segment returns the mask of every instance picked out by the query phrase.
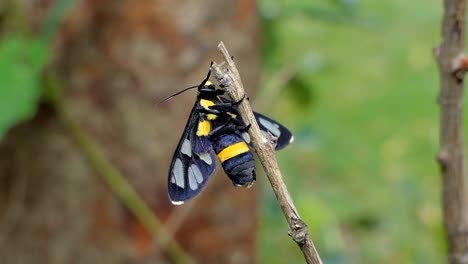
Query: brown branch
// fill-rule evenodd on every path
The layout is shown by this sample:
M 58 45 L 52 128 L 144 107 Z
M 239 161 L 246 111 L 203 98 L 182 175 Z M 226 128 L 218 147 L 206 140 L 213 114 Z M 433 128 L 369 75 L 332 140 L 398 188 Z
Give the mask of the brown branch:
M 441 168 L 442 180 L 442 193 L 445 231 L 448 242 L 448 261 L 455 264 L 468 263 L 468 213 L 465 201 L 466 201 L 465 170 L 462 134 L 462 119 L 464 75 L 466 71 L 466 59 L 463 53 L 465 42 L 465 22 L 466 0 L 444 0 L 444 15 L 442 27 L 443 42 L 435 51 L 439 66 L 441 89 L 439 97 L 441 112 L 440 143 L 440 150 L 437 158 Z
M 261 133 L 250 106 L 247 100 L 243 100 L 239 106 L 239 112 L 245 123 L 250 125 L 249 133 L 253 146 L 257 153 L 261 163 L 269 180 L 277 199 L 289 225 L 288 233 L 298 245 L 302 251 L 307 262 L 308 263 L 318 264 L 322 262 L 309 235 L 307 224 L 301 219 L 284 182 L 275 157 L 273 145 L 263 141 Z M 218 64 L 213 64 L 212 68 L 215 78 L 224 86 L 227 93 L 234 101 L 239 101 L 244 97 L 245 93 L 239 73 L 223 42 L 219 43 L 218 48 L 222 54 L 227 64 L 227 71 L 223 70 Z

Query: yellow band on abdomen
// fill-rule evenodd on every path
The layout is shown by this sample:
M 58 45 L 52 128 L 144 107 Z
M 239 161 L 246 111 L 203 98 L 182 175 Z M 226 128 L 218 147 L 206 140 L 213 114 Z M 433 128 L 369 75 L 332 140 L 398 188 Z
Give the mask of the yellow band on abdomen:
M 243 141 L 236 143 L 225 148 L 220 152 L 217 155 L 221 163 L 229 159 L 238 155 L 249 151 L 249 146 L 248 148 L 247 144 Z

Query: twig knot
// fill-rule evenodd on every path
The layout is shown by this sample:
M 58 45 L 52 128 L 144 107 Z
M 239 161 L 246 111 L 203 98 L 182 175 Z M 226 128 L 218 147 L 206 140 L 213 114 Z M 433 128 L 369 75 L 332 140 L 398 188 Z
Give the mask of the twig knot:
M 288 235 L 290 235 L 295 242 L 301 245 L 303 245 L 305 242 L 308 235 L 307 226 L 305 222 L 295 216 L 291 216 L 290 218 L 291 220 L 288 231 Z

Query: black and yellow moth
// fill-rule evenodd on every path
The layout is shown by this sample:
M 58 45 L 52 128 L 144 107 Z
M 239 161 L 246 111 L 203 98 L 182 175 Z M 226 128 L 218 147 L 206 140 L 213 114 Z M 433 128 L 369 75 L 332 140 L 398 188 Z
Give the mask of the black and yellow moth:
M 172 159 L 168 177 L 168 193 L 171 202 L 177 205 L 181 204 L 197 195 L 203 188 L 217 167 L 217 160 L 219 160 L 225 172 L 236 187 L 250 187 L 256 180 L 254 156 L 250 148 L 250 139 L 247 131 L 249 126 L 244 124 L 238 113 L 237 106 L 239 102 L 233 102 L 224 96 L 224 91 L 209 81 L 211 69 L 208 74 L 200 85 L 187 88 L 198 88 L 197 98 Z M 275 121 L 261 114 L 253 112 L 265 139 L 270 134 L 276 138 L 276 150 L 282 149 L 293 141 L 293 136 L 287 128 Z M 164 101 L 180 93 L 178 93 L 165 99 Z

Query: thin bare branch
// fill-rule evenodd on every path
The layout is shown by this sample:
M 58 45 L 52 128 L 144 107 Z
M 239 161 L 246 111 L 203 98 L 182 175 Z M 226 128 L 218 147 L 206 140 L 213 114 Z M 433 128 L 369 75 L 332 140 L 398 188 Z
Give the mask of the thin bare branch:
M 455 264 L 468 263 L 468 214 L 466 203 L 465 169 L 462 134 L 462 120 L 464 77 L 467 67 L 467 60 L 463 52 L 465 41 L 465 24 L 466 0 L 444 0 L 444 15 L 442 29 L 443 41 L 440 47 L 435 49 L 435 53 L 439 66 L 441 87 L 439 102 L 441 110 L 440 149 L 437 159 L 440 165 L 442 176 L 442 187 L 444 222 L 448 244 L 448 261 Z
M 280 206 L 285 216 L 289 226 L 288 233 L 298 245 L 303 253 L 307 263 L 320 264 L 322 262 L 309 235 L 307 224 L 301 219 L 284 182 L 275 157 L 274 148 L 272 144 L 264 142 L 259 128 L 254 116 L 248 100 L 243 100 L 239 106 L 239 112 L 245 123 L 250 125 L 249 133 L 253 146 L 257 153 L 261 163 L 269 180 Z M 244 97 L 245 93 L 239 73 L 223 42 L 217 46 L 227 63 L 227 72 L 217 64 L 213 64 L 212 69 L 215 77 L 225 88 L 228 95 L 235 101 L 239 101 Z

